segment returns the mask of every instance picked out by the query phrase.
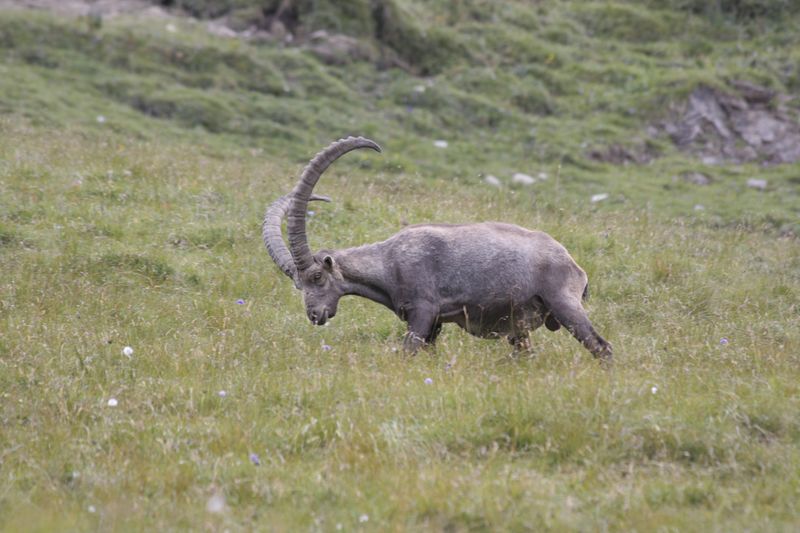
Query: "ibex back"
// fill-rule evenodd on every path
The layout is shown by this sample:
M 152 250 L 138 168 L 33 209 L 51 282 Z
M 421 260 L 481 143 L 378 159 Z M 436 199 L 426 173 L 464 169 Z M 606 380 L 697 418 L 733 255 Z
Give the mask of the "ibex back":
M 350 137 L 333 143 L 314 157 L 304 170 L 295 188 L 269 206 L 263 225 L 263 237 L 270 256 L 303 293 L 307 316 L 312 323 L 322 325 L 336 314 L 339 299 L 346 295 L 359 295 L 386 306 L 409 324 L 403 347 L 412 352 L 435 342 L 443 323 L 454 322 L 476 337 L 505 338 L 517 349 L 530 348 L 529 332 L 544 324 L 554 332 L 563 325 L 596 357 L 608 362 L 612 356 L 611 345 L 595 331 L 582 305 L 588 286 L 587 276 L 562 245 L 545 233 L 498 222 L 470 224 L 424 224 L 409 226 L 382 242 L 341 250 L 322 250 L 313 255 L 309 248 L 304 224 L 309 200 L 329 200 L 311 193 L 319 178 L 332 162 L 349 151 L 359 148 L 382 149 L 370 139 Z M 284 242 L 280 226 L 287 217 L 289 248 Z

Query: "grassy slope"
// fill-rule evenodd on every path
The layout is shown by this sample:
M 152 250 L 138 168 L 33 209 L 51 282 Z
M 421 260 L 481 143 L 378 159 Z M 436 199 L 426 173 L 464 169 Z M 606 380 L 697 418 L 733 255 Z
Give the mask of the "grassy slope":
M 5 60 L 0 67 L 0 110 L 26 116 L 38 124 L 93 128 L 98 114 L 108 119 L 103 129 L 148 139 L 179 138 L 225 150 L 234 145 L 252 146 L 299 161 L 330 140 L 353 132 L 375 137 L 389 150 L 377 165 L 384 170 L 474 183 L 485 173 L 507 178 L 514 172 L 554 174 L 563 163 L 562 183 L 572 196 L 611 192 L 613 202 L 636 206 L 655 204 L 657 211 L 676 216 L 691 215 L 695 203 L 706 206 L 705 217 L 715 224 L 745 224 L 797 232 L 798 179 L 793 167 L 704 167 L 679 155 L 667 140 L 647 137 L 644 129 L 701 82 L 724 86 L 725 80 L 745 78 L 789 93 L 800 87 L 797 70 L 800 28 L 796 17 L 768 31 L 756 25 L 746 32 L 730 23 L 713 25 L 705 19 L 664 11 L 653 12 L 621 4 L 608 15 L 601 4 L 578 2 L 573 5 L 543 3 L 535 10 L 523 8 L 524 2 L 495 7 L 491 21 L 475 21 L 467 9 L 421 15 L 422 6 L 408 3 L 408 11 L 418 19 L 451 24 L 464 50 L 439 74 L 422 80 L 397 70 L 379 71 L 360 61 L 341 67 L 322 66 L 309 53 L 273 45 L 257 47 L 205 35 L 200 24 L 179 23 L 177 34 L 166 31 L 166 21 L 112 22 L 92 33 L 84 21 L 57 21 L 41 16 L 5 14 L 0 24 Z M 651 179 L 641 179 L 642 168 L 621 168 L 588 161 L 587 150 L 618 143 L 662 153 L 646 172 Z M 702 170 L 716 179 L 710 187 L 698 188 L 674 183 L 673 176 L 687 170 Z M 748 177 L 767 178 L 772 186 L 766 195 L 747 193 L 742 185 Z M 451 142 L 451 149 L 442 152 L 431 144 L 440 137 Z M 611 28 L 598 24 L 598 20 L 617 21 Z
M 774 236 L 797 212 L 796 168 L 711 168 L 718 181 L 700 190 L 671 182 L 672 173 L 698 165 L 664 145 L 665 156 L 651 165 L 619 168 L 586 162 L 582 144 L 630 140 L 662 100 L 684 93 L 696 79 L 733 76 L 760 50 L 756 72 L 779 88 L 792 89 L 792 77 L 776 75 L 790 51 L 764 44 L 797 38 L 776 30 L 768 37 L 706 42 L 700 60 L 684 50 L 692 40 L 673 28 L 656 44 L 599 36 L 567 8 L 548 4 L 550 21 L 537 31 L 520 31 L 505 18 L 495 25 L 458 22 L 459 34 L 486 40 L 486 58 L 453 63 L 421 96 L 413 87 L 427 82 L 396 71 L 377 72 L 360 63 L 334 70 L 297 51 L 213 39 L 184 22 L 177 37 L 156 24 L 127 20 L 105 25 L 99 45 L 80 24 L 27 15 L 0 15 L 5 58 L 0 65 L 0 108 L 11 114 L 0 122 L 0 410 L 0 520 L 6 529 L 276 528 L 430 528 L 795 529 L 800 491 L 800 366 L 800 249 L 795 240 Z M 437 351 L 411 359 L 395 354 L 403 324 L 370 302 L 346 298 L 333 326 L 315 329 L 307 323 L 297 294 L 260 249 L 259 218 L 266 203 L 289 188 L 302 160 L 332 138 L 352 132 L 369 134 L 385 145 L 385 155 L 354 154 L 339 162 L 320 186 L 336 203 L 319 208 L 310 225 L 312 245 L 344 246 L 381 239 L 407 222 L 501 219 L 548 231 L 566 245 L 592 278 L 591 316 L 618 351 L 615 371 L 603 373 L 568 334 L 535 333 L 536 357 L 510 360 L 508 347 L 446 328 Z M 503 59 L 502 44 L 490 44 L 493 31 L 518 44 L 508 53 L 531 53 L 526 67 L 547 80 L 552 115 L 521 114 L 508 94 L 524 58 Z M 551 174 L 533 190 L 490 190 L 476 184 L 478 171 L 504 175 L 519 170 Z M 764 194 L 742 189 L 741 180 L 755 172 L 768 175 L 772 189 Z M 204 510 L 213 491 L 224 492 L 228 510 L 217 516 Z M 227 53 L 246 65 L 240 73 L 217 60 Z M 590 193 L 611 191 L 609 203 L 590 207 Z M 452 140 L 448 151 L 431 148 L 436 137 Z M 548 53 L 556 54 L 562 65 L 550 72 Z M 708 206 L 698 219 L 691 212 L 695 202 Z M 136 349 L 130 360 L 120 354 L 125 344 Z M 261 467 L 247 461 L 250 452 L 259 453 Z M 493 81 L 485 65 L 498 66 Z

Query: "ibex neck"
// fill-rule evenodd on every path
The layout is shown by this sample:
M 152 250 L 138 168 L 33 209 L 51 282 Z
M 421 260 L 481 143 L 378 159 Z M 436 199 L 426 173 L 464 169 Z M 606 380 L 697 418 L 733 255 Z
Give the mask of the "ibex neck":
M 386 285 L 385 262 L 378 243 L 339 251 L 336 255 L 344 280 L 344 293 L 348 295 L 358 295 L 384 305 L 393 310 L 392 303 Z

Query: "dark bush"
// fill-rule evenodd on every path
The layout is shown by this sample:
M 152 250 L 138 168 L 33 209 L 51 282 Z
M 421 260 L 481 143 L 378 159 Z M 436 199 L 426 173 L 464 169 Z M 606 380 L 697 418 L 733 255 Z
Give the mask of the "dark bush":
M 580 6 L 576 11 L 576 17 L 592 34 L 632 42 L 646 42 L 657 41 L 669 36 L 675 27 L 668 18 L 655 16 L 651 11 L 626 4 L 608 2 L 610 3 L 593 3 Z
M 514 90 L 512 98 L 513 104 L 521 110 L 527 113 L 539 115 L 547 115 L 552 114 L 555 110 L 555 106 L 552 98 L 546 87 L 539 81 L 531 78 L 527 78 L 520 83 Z
M 395 51 L 407 63 L 418 70 L 418 74 L 427 75 L 436 74 L 458 57 L 464 57 L 467 53 L 466 47 L 458 41 L 455 32 L 446 28 L 426 28 L 417 24 L 410 15 L 402 10 L 394 0 L 377 0 L 373 6 L 373 16 L 375 23 L 375 39 Z
M 452 30 L 438 26 L 429 27 L 409 13 L 395 0 L 168 0 L 156 0 L 163 6 L 181 9 L 199 18 L 210 18 L 247 12 L 247 19 L 252 18 L 256 5 L 261 12 L 256 23 L 269 28 L 273 22 L 279 21 L 291 32 L 297 36 L 303 37 L 317 30 L 324 30 L 364 38 L 372 38 L 386 47 L 391 65 L 393 57 L 422 75 L 436 74 L 456 59 L 466 54 L 466 48 L 461 44 Z
M 654 6 L 680 10 L 707 16 L 723 16 L 732 17 L 738 20 L 743 20 L 760 18 L 779 19 L 788 14 L 800 12 L 800 4 L 795 0 L 717 0 L 713 1 L 703 0 L 650 0 Z
M 9 229 L 7 229 L 0 225 L 0 247 L 8 247 L 12 246 L 17 243 L 19 239 L 15 233 Z
M 263 5 L 278 4 L 280 0 L 172 0 L 156 0 L 157 3 L 165 7 L 182 9 L 193 16 L 200 18 L 213 18 L 225 15 L 238 8 L 242 8 L 255 5 Z

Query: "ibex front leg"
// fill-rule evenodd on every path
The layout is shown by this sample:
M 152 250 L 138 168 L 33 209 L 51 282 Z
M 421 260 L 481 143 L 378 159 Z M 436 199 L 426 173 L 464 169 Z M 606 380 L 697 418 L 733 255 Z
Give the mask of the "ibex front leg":
M 437 323 L 438 313 L 430 307 L 425 306 L 407 310 L 408 330 L 405 336 L 403 346 L 405 351 L 414 354 L 422 347 L 435 340 L 437 328 L 441 326 Z

